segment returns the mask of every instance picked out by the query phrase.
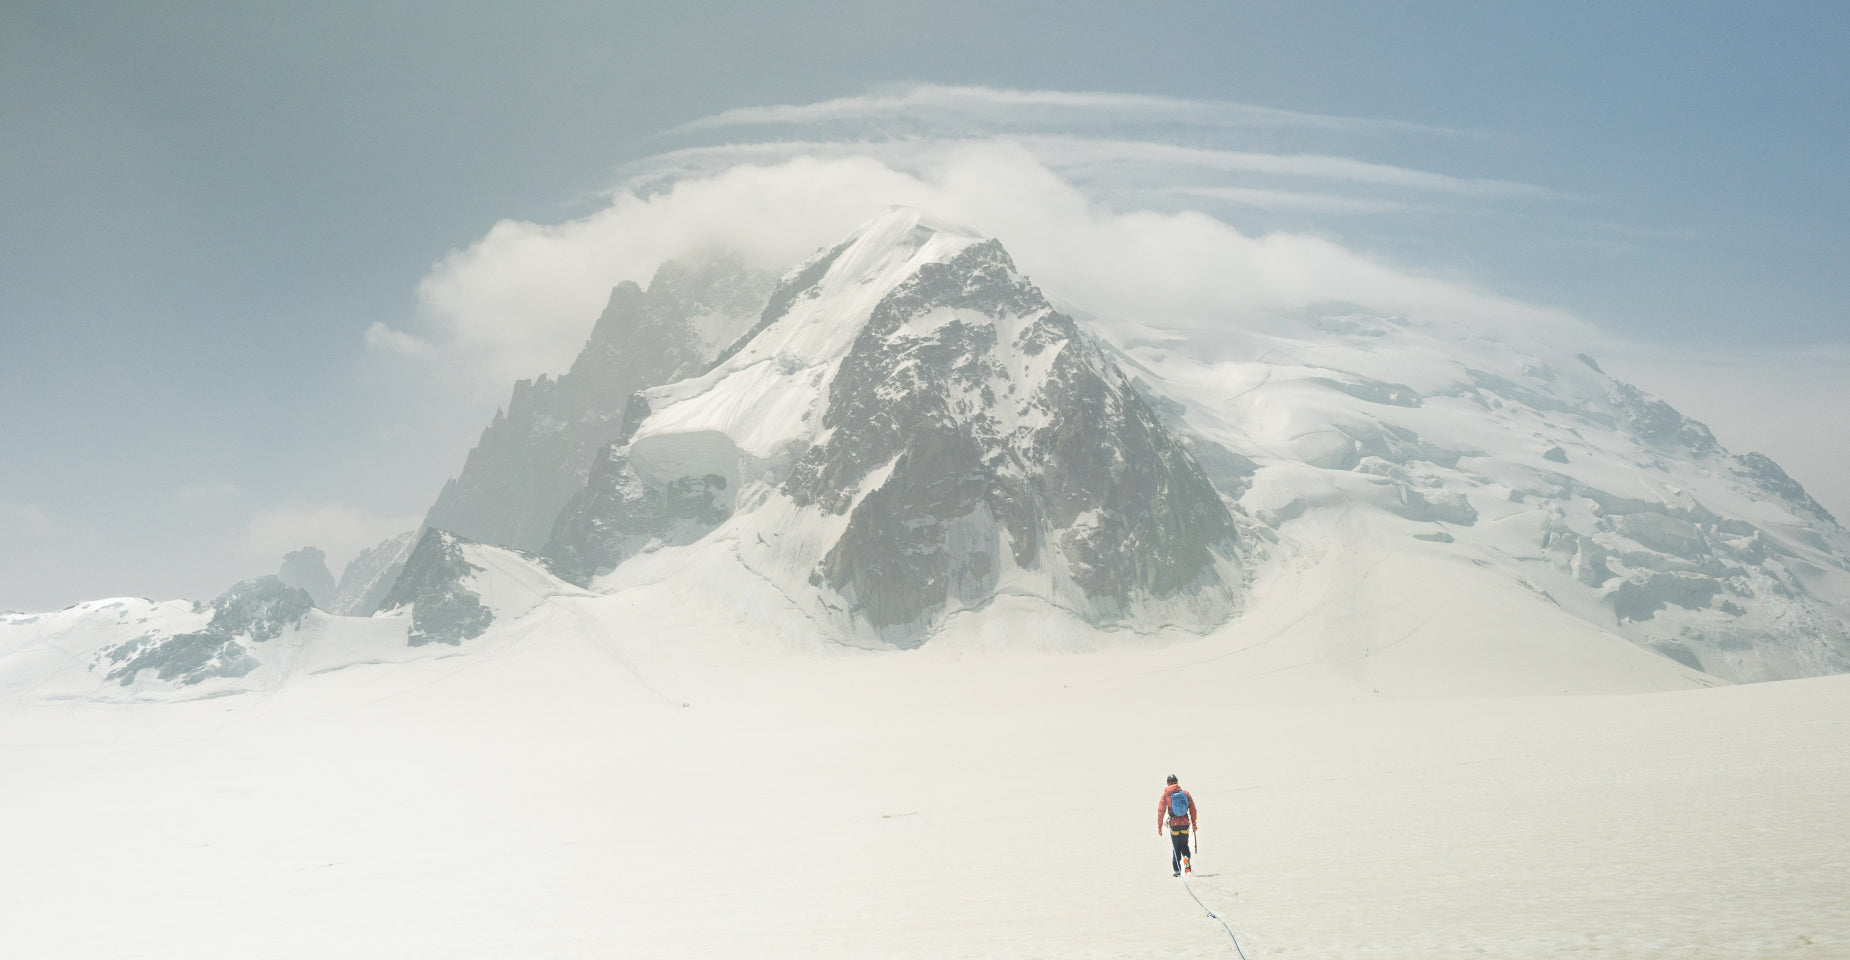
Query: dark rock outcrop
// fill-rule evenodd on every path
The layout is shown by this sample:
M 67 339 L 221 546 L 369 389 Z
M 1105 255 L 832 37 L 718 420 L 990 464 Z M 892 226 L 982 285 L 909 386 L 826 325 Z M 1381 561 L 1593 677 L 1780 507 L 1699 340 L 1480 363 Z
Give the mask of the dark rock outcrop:
M 411 647 L 436 642 L 454 645 L 481 635 L 493 622 L 493 613 L 469 586 L 469 576 L 482 570 L 463 557 L 464 538 L 430 527 L 421 537 L 392 588 L 380 605 L 380 610 L 394 610 L 410 606 L 412 613 L 407 639 Z
M 605 450 L 586 484 L 561 513 L 543 555 L 552 571 L 563 579 L 582 586 L 649 546 L 689 544 L 732 516 L 730 484 L 726 477 L 715 474 L 684 476 L 660 484 L 646 480 L 632 467 L 625 448 L 614 444 Z
M 314 604 L 307 591 L 285 584 L 275 575 L 239 582 L 212 603 L 213 616 L 204 630 L 172 635 L 148 634 L 103 653 L 102 664 L 110 667 L 104 678 L 129 687 L 143 670 L 154 669 L 159 680 L 182 686 L 194 685 L 211 678 L 234 678 L 244 676 L 260 665 L 248 648 L 279 637 L 288 629 L 298 625 Z

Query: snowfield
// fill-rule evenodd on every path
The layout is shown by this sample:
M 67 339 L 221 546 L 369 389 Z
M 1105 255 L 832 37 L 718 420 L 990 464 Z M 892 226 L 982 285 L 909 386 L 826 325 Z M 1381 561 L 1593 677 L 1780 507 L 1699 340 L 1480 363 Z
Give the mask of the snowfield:
M 1281 603 L 1209 638 L 1102 643 L 1033 602 L 1001 600 L 915 652 L 867 651 L 816 642 L 740 598 L 718 606 L 668 580 L 605 597 L 558 595 L 458 648 L 421 648 L 418 659 L 306 673 L 256 692 L 171 703 L 20 700 L 0 711 L 2 950 L 30 958 L 1029 957 L 1228 957 L 1232 946 L 1168 873 L 1167 839 L 1153 832 L 1163 775 L 1177 772 L 1203 810 L 1195 893 L 1233 925 L 1249 958 L 1850 956 L 1850 676 L 1704 689 L 1701 676 L 1608 635 L 1598 656 L 1539 658 L 1508 671 L 1512 697 L 1462 696 L 1486 685 L 1464 636 L 1437 633 L 1376 652 L 1352 650 Z M 1096 653 L 1050 653 L 1093 641 Z

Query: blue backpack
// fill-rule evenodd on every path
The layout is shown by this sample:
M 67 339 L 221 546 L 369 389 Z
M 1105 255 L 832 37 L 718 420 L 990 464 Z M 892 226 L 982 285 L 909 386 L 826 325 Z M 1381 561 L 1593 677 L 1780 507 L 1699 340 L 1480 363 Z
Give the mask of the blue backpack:
M 1175 793 L 1171 794 L 1169 804 L 1171 816 L 1180 818 L 1188 815 L 1190 802 L 1187 794 L 1178 789 Z

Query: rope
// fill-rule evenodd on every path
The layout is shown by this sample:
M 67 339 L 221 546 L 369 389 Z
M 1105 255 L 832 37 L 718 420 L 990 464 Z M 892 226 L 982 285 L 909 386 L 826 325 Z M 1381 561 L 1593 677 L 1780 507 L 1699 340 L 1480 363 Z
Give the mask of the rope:
M 1188 882 L 1188 875 L 1186 874 L 1182 877 L 1184 888 L 1194 900 L 1204 911 L 1208 917 L 1219 922 L 1229 937 L 1240 960 L 1246 960 L 1234 932 L 1224 919 L 1208 908 L 1193 891 Z

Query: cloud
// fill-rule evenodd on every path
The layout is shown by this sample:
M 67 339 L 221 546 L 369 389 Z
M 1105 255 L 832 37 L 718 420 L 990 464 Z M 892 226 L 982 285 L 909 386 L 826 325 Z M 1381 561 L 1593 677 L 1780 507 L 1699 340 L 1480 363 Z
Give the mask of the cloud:
M 1332 194 L 1243 187 L 1187 187 L 1172 189 L 1174 193 L 1274 211 L 1305 211 L 1319 213 L 1358 215 L 1404 212 L 1412 208 L 1410 204 L 1396 201 L 1361 198 Z
M 229 481 L 205 482 L 183 485 L 175 491 L 175 498 L 184 505 L 207 500 L 225 499 L 237 496 L 242 492 L 236 483 Z
M 32 504 L 12 503 L 0 503 L 0 521 L 4 526 L 0 528 L 11 528 L 15 533 L 39 537 L 49 536 L 59 531 L 60 525 L 42 508 Z
M 800 155 L 770 163 L 739 163 L 709 174 L 684 176 L 658 192 L 617 191 L 602 210 L 558 225 L 503 220 L 474 245 L 443 258 L 421 282 L 419 293 L 433 348 L 445 358 L 473 365 L 487 391 L 500 393 L 513 378 L 564 369 L 576 354 L 614 284 L 625 279 L 645 284 L 662 261 L 708 249 L 730 248 L 761 267 L 783 269 L 893 205 L 915 205 L 1002 239 L 1022 267 L 1054 295 L 1096 314 L 1171 328 L 1200 328 L 1255 314 L 1300 312 L 1312 304 L 1341 299 L 1389 313 L 1491 325 L 1506 321 L 1527 325 L 1572 322 L 1563 315 L 1387 265 L 1322 238 L 1283 232 L 1252 236 L 1197 211 L 1120 210 L 1099 202 L 1023 144 L 1005 141 L 919 143 L 900 159 L 842 152 L 829 156 Z M 1388 178 L 1375 166 L 1317 157 L 1313 165 L 1341 176 Z M 400 333 L 383 329 L 368 341 L 390 346 Z M 1308 203 L 1309 195 L 1272 194 L 1273 201 Z M 1183 151 L 1193 161 L 1208 153 Z
M 577 353 L 615 284 L 628 279 L 646 285 L 661 262 L 711 249 L 729 249 L 762 268 L 783 269 L 891 204 L 927 200 L 926 185 L 871 158 L 796 158 L 768 167 L 744 165 L 680 182 L 650 197 L 626 191 L 613 195 L 608 206 L 586 217 L 558 224 L 502 220 L 477 242 L 440 260 L 419 284 L 419 300 L 437 360 L 469 366 L 491 391 L 503 392 L 513 379 L 562 370 Z M 412 335 L 384 328 L 367 336 L 374 348 L 391 347 Z
M 246 558 L 279 565 L 283 555 L 306 546 L 319 547 L 326 552 L 331 571 L 337 576 L 347 561 L 360 550 L 420 525 L 423 518 L 382 516 L 346 503 L 324 502 L 288 504 L 264 509 L 252 514 L 242 533 L 240 548 Z
M 1314 154 L 1284 154 L 1207 148 L 1148 141 L 1104 140 L 1069 137 L 1024 138 L 1021 143 L 1053 165 L 1067 169 L 1113 166 L 1145 171 L 1144 175 L 1171 170 L 1217 171 L 1336 181 L 1478 197 L 1547 197 L 1552 192 L 1536 186 L 1498 179 L 1457 177 L 1439 173 L 1337 156 Z
M 1360 256 L 1328 239 L 1283 231 L 1322 218 L 1470 213 L 1490 205 L 1561 200 L 1548 189 L 1498 178 L 1463 176 L 1312 149 L 1261 151 L 1240 146 L 1240 136 L 1261 127 L 1302 143 L 1306 138 L 1460 135 L 1440 128 L 1148 95 L 918 85 L 811 103 L 745 107 L 689 122 L 666 135 L 684 138 L 762 130 L 784 135 L 755 141 L 685 146 L 629 163 L 596 212 L 562 223 L 499 221 L 480 240 L 438 261 L 419 284 L 419 318 L 406 327 L 375 324 L 364 334 L 368 349 L 465 376 L 479 401 L 502 397 L 513 380 L 564 370 L 577 353 L 616 283 L 647 284 L 660 263 L 711 249 L 732 249 L 760 268 L 781 270 L 893 205 L 914 205 L 996 235 L 1055 293 L 1089 309 L 1179 324 L 1225 313 L 1300 309 L 1305 302 L 1342 298 L 1396 312 L 1511 312 L 1516 304 Z M 1243 235 L 1205 213 L 1239 204 L 1258 232 Z M 1141 283 L 1138 276 L 1165 277 L 1161 285 Z
M 673 127 L 669 135 L 754 126 L 810 126 L 857 121 L 907 121 L 930 124 L 937 129 L 960 125 L 1005 126 L 1014 129 L 1040 124 L 1159 123 L 1169 125 L 1220 127 L 1233 126 L 1304 128 L 1343 133 L 1399 133 L 1452 137 L 1472 135 L 1455 129 L 1398 121 L 1307 113 L 1232 102 L 1105 92 L 1029 91 L 967 86 L 915 85 L 807 104 L 786 104 L 736 108 Z
M 800 156 L 823 158 L 863 156 L 904 171 L 919 173 L 930 169 L 949 151 L 988 143 L 1013 145 L 1026 150 L 1051 169 L 1082 178 L 1108 191 L 1115 185 L 1176 184 L 1178 177 L 1213 180 L 1188 187 L 1192 190 L 1220 189 L 1227 174 L 1337 182 L 1391 190 L 1446 194 L 1486 199 L 1566 199 L 1561 192 L 1505 179 L 1458 177 L 1436 172 L 1324 154 L 1256 152 L 1181 145 L 1151 140 L 1100 139 L 1062 135 L 1016 135 L 1004 137 L 931 138 L 919 137 L 844 141 L 806 140 L 691 147 L 667 152 L 626 166 L 622 190 L 643 191 L 687 177 L 709 175 L 742 164 L 765 164 Z
M 431 343 L 403 331 L 394 329 L 381 322 L 376 321 L 366 329 L 363 336 L 364 342 L 368 347 L 404 356 L 421 356 L 429 353 L 434 349 Z

